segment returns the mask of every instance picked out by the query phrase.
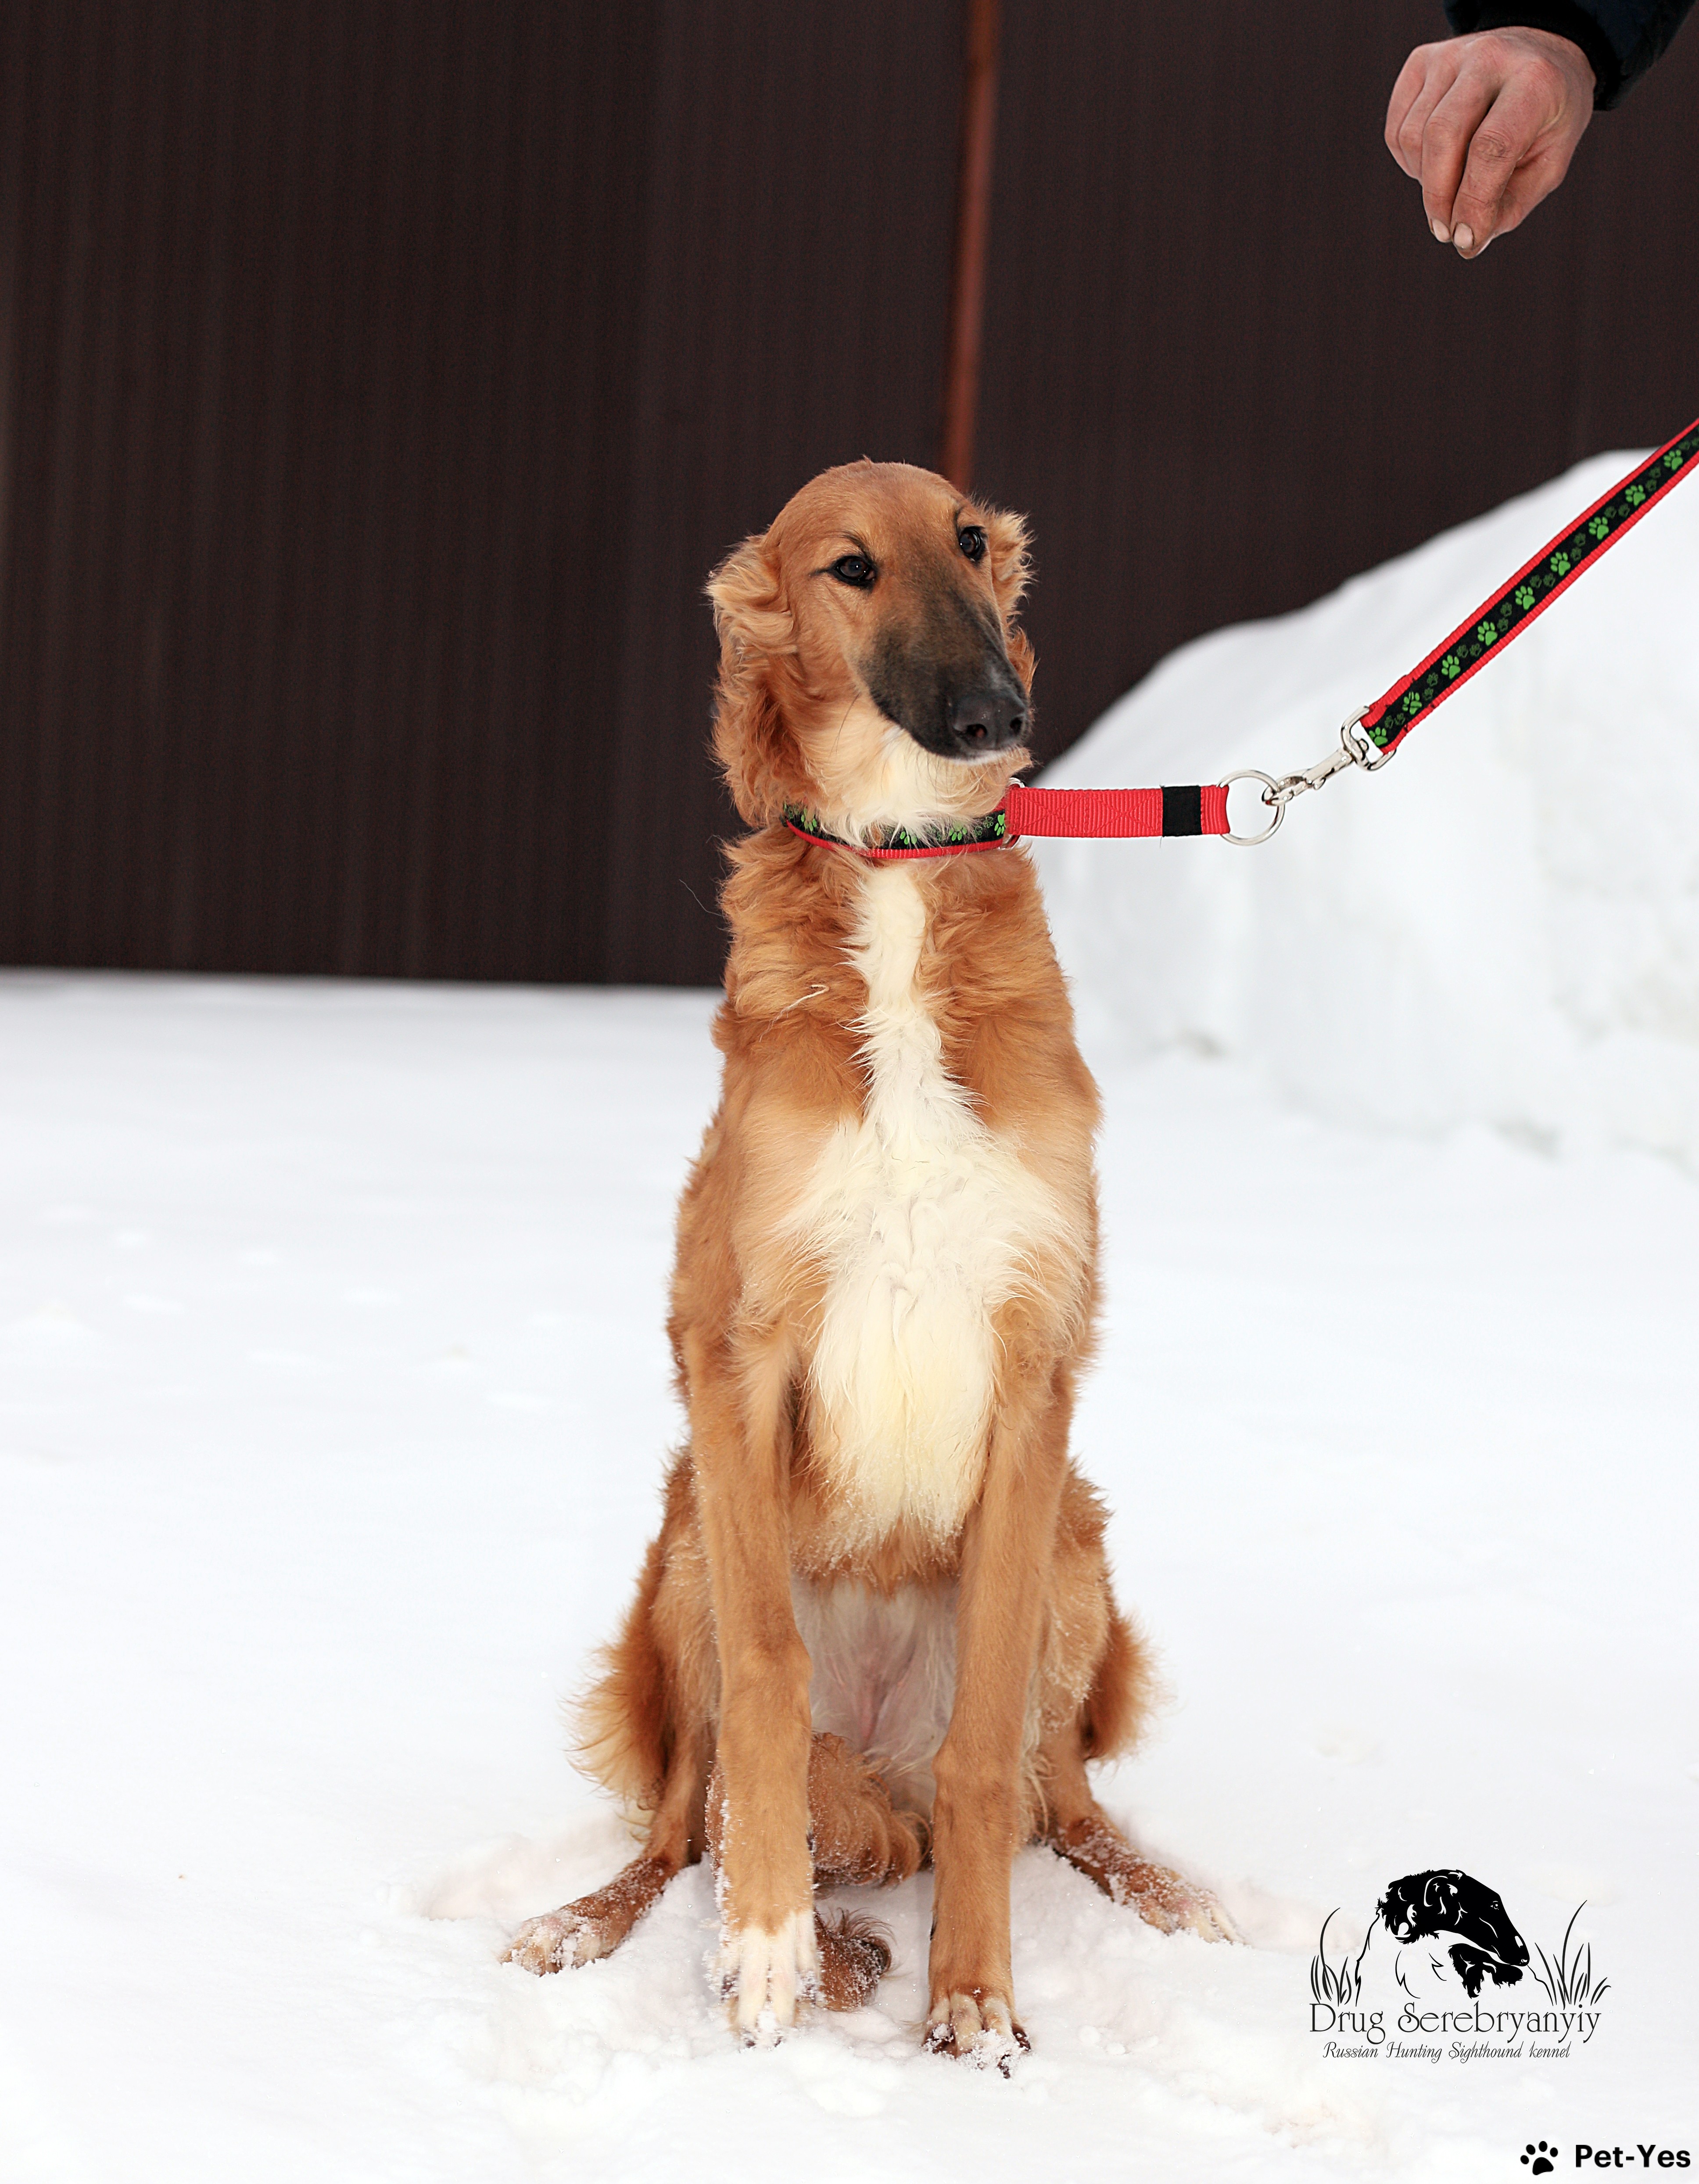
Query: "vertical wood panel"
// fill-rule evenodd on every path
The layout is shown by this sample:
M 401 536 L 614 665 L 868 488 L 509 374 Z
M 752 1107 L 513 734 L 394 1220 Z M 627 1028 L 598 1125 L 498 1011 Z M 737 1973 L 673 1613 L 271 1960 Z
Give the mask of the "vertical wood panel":
M 9 426 L 24 464 L 11 499 L 0 654 L 0 953 L 13 961 L 482 977 L 600 975 L 606 940 L 606 832 L 572 840 L 570 799 L 604 800 L 611 749 L 620 664 L 608 641 L 610 571 L 624 562 L 628 437 L 656 25 L 654 8 L 253 0 L 70 1 L 3 11 L 16 132 L 8 201 Z

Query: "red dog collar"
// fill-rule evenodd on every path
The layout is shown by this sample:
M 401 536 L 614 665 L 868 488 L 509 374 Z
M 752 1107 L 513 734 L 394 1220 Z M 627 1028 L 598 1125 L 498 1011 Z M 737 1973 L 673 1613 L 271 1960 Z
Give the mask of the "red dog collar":
M 875 843 L 854 843 L 831 833 L 816 812 L 787 805 L 783 815 L 787 827 L 806 840 L 844 849 L 872 861 L 938 858 L 995 848 L 1021 838 L 1127 838 L 1227 833 L 1226 787 L 1214 784 L 1133 789 L 1051 789 L 1030 788 L 1012 783 L 1002 805 L 987 817 L 950 823 L 933 834 L 900 827 L 886 830 Z

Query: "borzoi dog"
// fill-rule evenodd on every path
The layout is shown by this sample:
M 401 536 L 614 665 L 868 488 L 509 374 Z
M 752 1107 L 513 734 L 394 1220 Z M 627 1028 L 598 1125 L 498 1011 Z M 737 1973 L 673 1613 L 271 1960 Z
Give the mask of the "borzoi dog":
M 612 1952 L 682 1866 L 708 1855 L 719 1885 L 718 1980 L 735 2030 L 769 2038 L 807 2001 L 853 2008 L 889 1968 L 889 1943 L 870 1921 L 819 1915 L 816 1886 L 899 1882 L 929 1861 L 936 1874 L 927 2039 L 934 2048 L 1002 2066 L 1022 2044 L 1011 1967 L 1010 1873 L 1017 1848 L 1038 1839 L 1156 1926 L 1223 1938 L 1230 1928 L 1210 1896 L 1137 1854 L 1094 1800 L 1086 1763 L 1128 1749 L 1150 1704 L 1148 1660 L 1110 1591 L 1101 1503 L 1070 1460 L 1070 1414 L 1094 1338 L 1099 1241 L 1093 1148 L 1099 1113 L 1027 851 L 1005 836 L 997 811 L 1027 752 L 1033 655 L 1015 620 L 1027 571 L 1024 526 L 912 466 L 863 463 L 827 471 L 726 560 L 709 585 L 722 645 L 714 746 L 749 833 L 730 849 L 721 1098 L 681 1202 L 669 1329 L 688 1426 L 630 1613 L 581 1714 L 580 1758 L 640 1819 L 643 1852 L 608 1886 L 521 1929 L 510 1958 L 541 1974 Z

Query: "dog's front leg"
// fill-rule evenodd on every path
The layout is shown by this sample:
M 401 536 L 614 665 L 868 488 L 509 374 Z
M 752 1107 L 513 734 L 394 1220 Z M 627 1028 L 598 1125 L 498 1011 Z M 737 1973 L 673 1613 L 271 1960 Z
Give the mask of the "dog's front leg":
M 927 2037 L 929 2047 L 1005 2068 L 1025 2038 L 1014 2015 L 1010 1928 L 1010 1869 L 1022 1835 L 1022 1752 L 1066 1457 L 1072 1400 L 1071 1373 L 1060 1366 L 1032 1401 L 1000 1411 L 992 1432 L 984 1487 L 965 1535 L 958 1612 L 955 1695 L 950 1727 L 934 1763 L 933 1855 L 936 1875 Z
M 689 1358 L 693 1457 L 713 1601 L 721 1683 L 716 1764 L 709 1798 L 721 1801 L 708 1825 L 716 1858 L 721 1940 L 716 1970 L 735 2028 L 749 2041 L 768 2039 L 793 2021 L 799 1999 L 813 1997 L 818 1983 L 807 1791 L 811 1740 L 810 1658 L 795 1626 L 790 1586 L 787 1477 L 788 1352 L 772 1342 L 748 1355 L 728 1343 Z

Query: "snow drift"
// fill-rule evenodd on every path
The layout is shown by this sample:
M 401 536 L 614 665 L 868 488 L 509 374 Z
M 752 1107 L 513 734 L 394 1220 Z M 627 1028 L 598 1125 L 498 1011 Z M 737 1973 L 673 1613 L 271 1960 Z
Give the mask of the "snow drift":
M 1699 584 L 1699 490 L 1676 492 L 1507 651 L 1415 732 L 1384 774 L 1345 776 L 1294 805 L 1278 837 L 1256 851 L 1201 842 L 1040 845 L 1052 921 L 1095 1045 L 1134 1054 L 1178 1045 L 1238 1056 L 1317 1111 L 1422 1128 L 1480 1120 L 1543 1144 L 1623 1141 L 1699 1162 L 1699 662 L 1691 640 Z M 1251 766 L 1278 776 L 1321 758 L 1341 720 L 1405 672 L 1510 572 L 1632 465 L 1625 452 L 1603 456 L 1282 618 L 1216 632 L 1169 657 L 1044 777 L 1047 785 L 1114 785 L 1213 779 Z M 1240 787 L 1233 803 L 1238 824 L 1255 824 L 1254 788 Z

